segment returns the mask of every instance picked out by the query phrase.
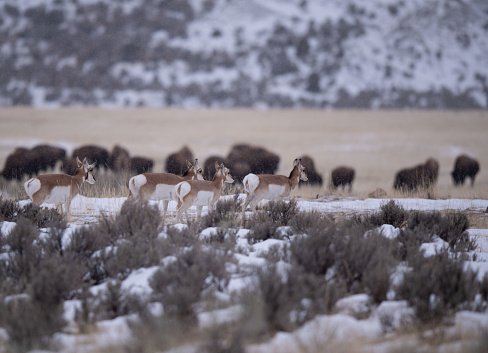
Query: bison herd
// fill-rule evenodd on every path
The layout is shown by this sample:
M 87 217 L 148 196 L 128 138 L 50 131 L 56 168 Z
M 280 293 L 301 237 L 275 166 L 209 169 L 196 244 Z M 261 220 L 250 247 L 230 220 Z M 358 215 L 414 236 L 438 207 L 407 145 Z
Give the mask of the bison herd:
M 116 145 L 111 152 L 102 147 L 94 145 L 88 145 L 76 148 L 69 157 L 64 149 L 48 145 L 39 145 L 30 149 L 24 148 L 18 148 L 8 156 L 1 174 L 6 180 L 16 179 L 20 180 L 25 176 L 30 177 L 54 168 L 59 161 L 63 172 L 72 175 L 76 169 L 76 156 L 87 157 L 88 163 L 97 162 L 97 167 L 104 167 L 115 172 L 124 172 L 139 174 L 153 171 L 154 161 L 145 157 L 133 156 L 123 147 Z M 207 158 L 203 167 L 204 178 L 208 180 L 214 175 L 216 163 L 223 163 L 231 170 L 235 180 L 240 183 L 248 173 L 261 174 L 275 174 L 278 169 L 280 159 L 278 155 L 263 148 L 244 144 L 237 144 L 232 147 L 227 156 L 212 155 Z M 436 183 L 439 171 L 439 162 L 433 158 L 429 158 L 425 163 L 408 168 L 402 169 L 396 173 L 393 184 L 393 188 L 400 191 L 409 192 L 421 189 L 428 189 Z M 472 186 L 479 171 L 479 163 L 474 159 L 466 155 L 460 155 L 455 161 L 453 170 L 451 174 L 454 185 L 462 185 L 468 177 Z M 181 175 L 186 169 L 186 162 L 194 160 L 193 153 L 186 145 L 179 150 L 169 155 L 166 160 L 165 168 L 167 172 Z M 329 182 L 329 189 L 334 190 L 340 187 L 345 190 L 351 191 L 355 176 L 355 170 L 347 166 L 340 166 L 331 171 Z M 300 157 L 308 177 L 308 185 L 322 186 L 324 178 L 316 171 L 313 159 L 309 156 L 305 155 Z

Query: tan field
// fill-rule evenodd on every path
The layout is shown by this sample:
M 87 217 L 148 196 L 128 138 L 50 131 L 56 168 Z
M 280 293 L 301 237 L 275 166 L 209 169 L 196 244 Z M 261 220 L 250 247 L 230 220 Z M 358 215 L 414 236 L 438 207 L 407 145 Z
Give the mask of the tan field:
M 188 146 L 202 163 L 211 155 L 226 156 L 233 144 L 242 143 L 262 146 L 279 155 L 281 159 L 279 173 L 289 175 L 293 159 L 307 154 L 314 159 L 316 168 L 324 177 L 325 182 L 322 188 L 301 188 L 295 195 L 307 197 L 325 196 L 332 194 L 326 187 L 330 172 L 335 166 L 344 165 L 352 167 L 357 171 L 352 193 L 335 192 L 342 196 L 348 195 L 363 198 L 377 188 L 386 189 L 389 197 L 400 196 L 391 189 L 395 173 L 400 169 L 422 163 L 429 157 L 435 157 L 440 163 L 439 179 L 433 195 L 437 198 L 488 198 L 488 111 L 332 111 L 310 110 L 209 110 L 72 108 L 54 109 L 2 108 L 0 112 L 0 165 L 2 169 L 6 158 L 17 146 L 31 147 L 41 143 L 47 143 L 66 148 L 69 152 L 74 148 L 84 144 L 98 144 L 110 150 L 117 144 L 127 148 L 133 156 L 138 155 L 153 158 L 156 163 L 155 172 L 163 171 L 166 157 L 184 145 Z M 470 155 L 480 161 L 480 170 L 473 188 L 468 185 L 456 188 L 452 184 L 450 174 L 456 157 L 462 153 Z

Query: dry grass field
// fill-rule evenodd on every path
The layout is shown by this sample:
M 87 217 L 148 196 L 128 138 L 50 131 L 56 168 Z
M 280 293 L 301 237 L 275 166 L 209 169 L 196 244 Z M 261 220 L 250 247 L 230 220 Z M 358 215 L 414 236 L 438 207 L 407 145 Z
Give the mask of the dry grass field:
M 201 162 L 211 155 L 227 155 L 232 145 L 238 143 L 246 143 L 262 146 L 278 154 L 281 158 L 279 173 L 288 174 L 291 169 L 293 158 L 308 154 L 314 159 L 316 167 L 328 183 L 330 171 L 336 166 L 347 165 L 356 168 L 356 177 L 352 193 L 336 192 L 339 196 L 367 197 L 368 193 L 380 187 L 387 191 L 389 197 L 400 197 L 398 193 L 393 192 L 392 185 L 395 174 L 399 169 L 422 163 L 430 156 L 439 160 L 441 173 L 433 196 L 437 198 L 488 198 L 488 111 L 333 111 L 311 110 L 209 110 L 69 108 L 57 109 L 1 108 L 0 113 L 0 165 L 2 169 L 9 153 L 19 146 L 32 147 L 37 144 L 48 143 L 66 148 L 68 152 L 83 144 L 97 144 L 111 150 L 116 143 L 130 150 L 130 154 L 153 158 L 156 163 L 155 171 L 163 171 L 166 157 L 186 144 Z M 466 186 L 454 188 L 450 175 L 456 157 L 463 152 L 479 159 L 480 169 L 474 188 Z M 331 194 L 325 185 L 321 188 L 302 187 L 296 194 L 305 197 L 327 196 Z

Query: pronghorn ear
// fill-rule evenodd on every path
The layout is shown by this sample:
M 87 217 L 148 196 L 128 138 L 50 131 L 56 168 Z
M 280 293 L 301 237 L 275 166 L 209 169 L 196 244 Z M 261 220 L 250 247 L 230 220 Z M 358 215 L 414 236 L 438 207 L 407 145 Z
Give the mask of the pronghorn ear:
M 78 168 L 82 166 L 84 163 L 80 161 L 81 160 L 77 157 L 76 156 L 76 160 L 78 167 Z
M 219 162 L 215 162 L 215 169 L 218 170 L 220 169 L 220 167 L 218 163 Z
M 195 159 L 193 164 L 195 168 L 199 169 L 198 168 L 198 159 Z
M 190 161 L 186 160 L 187 167 L 190 168 L 193 166 Z
M 87 166 L 92 169 L 95 168 L 96 164 L 97 166 L 97 162 L 95 159 L 94 163 L 93 163 L 90 165 Z
M 299 164 L 299 160 L 297 159 L 295 159 L 293 163 L 293 165 L 294 167 L 298 165 Z

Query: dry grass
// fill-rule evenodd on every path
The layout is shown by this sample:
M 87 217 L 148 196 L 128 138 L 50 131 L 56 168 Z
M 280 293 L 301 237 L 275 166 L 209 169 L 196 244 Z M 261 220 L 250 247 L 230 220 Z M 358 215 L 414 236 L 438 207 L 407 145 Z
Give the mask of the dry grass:
M 333 111 L 311 110 L 217 110 L 131 109 L 69 108 L 60 109 L 2 108 L 0 112 L 0 167 L 4 165 L 6 157 L 18 146 L 31 147 L 40 143 L 51 143 L 65 148 L 69 151 L 82 144 L 98 144 L 111 150 L 116 143 L 124 146 L 133 154 L 154 158 L 156 172 L 163 172 L 166 156 L 187 144 L 202 164 L 207 157 L 215 154 L 225 156 L 233 144 L 246 143 L 262 146 L 278 154 L 281 159 L 278 173 L 288 175 L 294 158 L 307 154 L 314 159 L 317 170 L 323 175 L 325 183 L 322 188 L 302 187 L 294 195 L 312 199 L 327 196 L 366 198 L 370 192 L 378 188 L 386 190 L 389 197 L 405 197 L 392 189 L 394 176 L 399 169 L 423 162 L 430 156 L 440 161 L 439 181 L 432 195 L 420 194 L 407 195 L 412 197 L 455 198 L 477 198 L 488 199 L 488 140 L 485 135 L 488 130 L 488 111 Z M 461 153 L 466 153 L 478 159 L 481 167 L 475 186 L 453 187 L 450 176 L 455 157 Z M 351 194 L 340 191 L 331 192 L 326 188 L 330 171 L 339 164 L 355 167 L 356 177 Z M 105 187 L 84 191 L 91 196 L 126 196 L 128 192 L 124 184 L 109 183 L 103 180 L 113 178 L 107 173 L 100 172 L 96 181 Z M 20 190 L 1 181 L 2 190 Z

